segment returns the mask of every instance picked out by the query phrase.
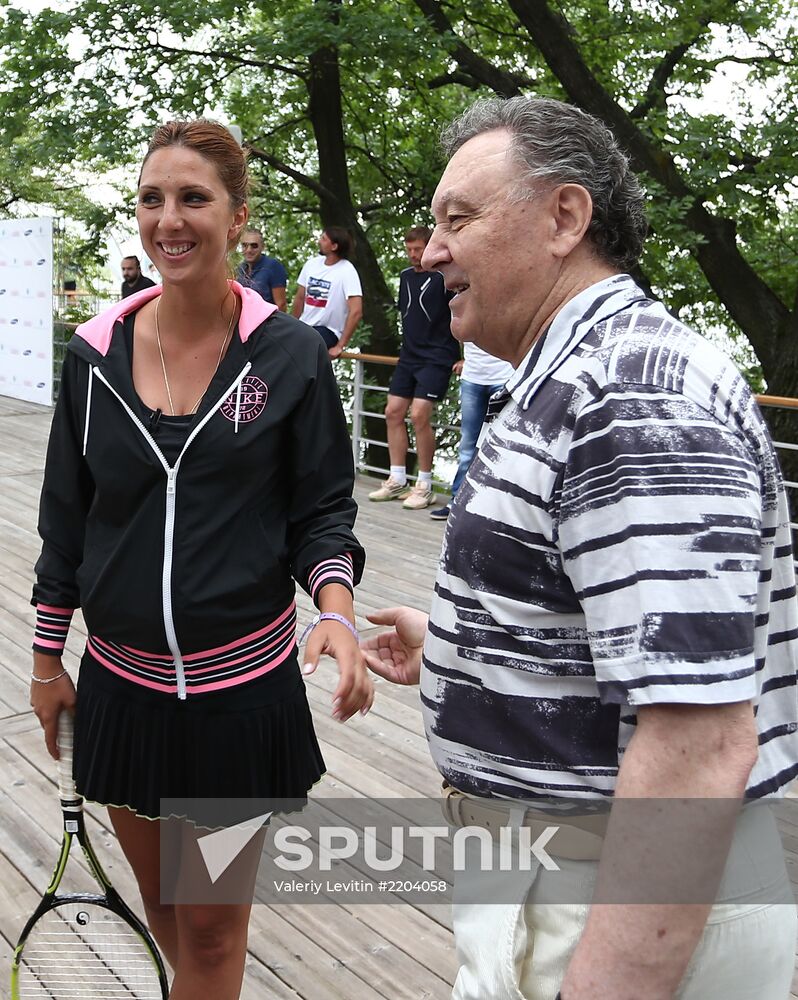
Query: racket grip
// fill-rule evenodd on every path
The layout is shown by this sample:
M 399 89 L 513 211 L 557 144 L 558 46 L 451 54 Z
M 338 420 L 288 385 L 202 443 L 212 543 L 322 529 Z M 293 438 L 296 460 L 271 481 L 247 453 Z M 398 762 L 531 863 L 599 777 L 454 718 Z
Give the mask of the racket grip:
M 59 795 L 62 800 L 74 800 L 77 796 L 73 775 L 73 759 L 74 727 L 73 716 L 69 711 L 63 710 L 59 716 L 58 723 L 57 744 L 59 752 L 58 769 L 58 779 Z

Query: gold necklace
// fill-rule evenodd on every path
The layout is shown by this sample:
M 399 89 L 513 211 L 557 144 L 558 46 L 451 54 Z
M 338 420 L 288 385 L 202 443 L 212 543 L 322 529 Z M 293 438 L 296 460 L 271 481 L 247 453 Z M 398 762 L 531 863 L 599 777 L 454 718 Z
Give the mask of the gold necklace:
M 155 312 L 155 326 L 156 338 L 165 386 L 172 416 L 176 416 L 170 388 L 161 341 L 159 326 L 159 317 L 160 295 L 156 301 Z M 229 338 L 232 330 L 236 312 L 235 302 L 230 320 L 221 345 L 217 364 L 211 376 L 211 381 L 220 364 Z M 188 411 L 189 415 L 195 413 L 208 387 L 206 386 L 192 408 Z

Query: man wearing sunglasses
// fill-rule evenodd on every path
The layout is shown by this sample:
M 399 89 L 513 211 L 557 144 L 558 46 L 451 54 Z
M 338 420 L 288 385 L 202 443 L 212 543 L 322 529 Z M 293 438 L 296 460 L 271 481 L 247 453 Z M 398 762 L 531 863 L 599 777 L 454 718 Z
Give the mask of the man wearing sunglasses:
M 257 291 L 265 301 L 277 305 L 278 309 L 285 312 L 287 308 L 286 292 L 287 274 L 282 264 L 276 259 L 264 254 L 264 243 L 262 233 L 256 229 L 248 229 L 243 232 L 241 239 L 241 248 L 245 259 L 238 268 L 237 279 L 241 284 Z

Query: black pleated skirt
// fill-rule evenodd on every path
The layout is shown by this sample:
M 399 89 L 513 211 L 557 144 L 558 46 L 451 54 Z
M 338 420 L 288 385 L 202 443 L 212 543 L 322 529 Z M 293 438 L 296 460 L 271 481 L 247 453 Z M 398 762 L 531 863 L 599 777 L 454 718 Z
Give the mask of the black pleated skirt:
M 302 799 L 324 772 L 324 763 L 316 737 L 302 677 L 295 655 L 258 679 L 219 691 L 191 695 L 185 700 L 129 682 L 97 662 L 87 650 L 83 656 L 78 680 L 75 725 L 74 776 L 78 792 L 87 800 L 105 805 L 125 806 L 142 816 L 153 819 L 190 814 L 162 807 L 162 800 L 263 799 Z

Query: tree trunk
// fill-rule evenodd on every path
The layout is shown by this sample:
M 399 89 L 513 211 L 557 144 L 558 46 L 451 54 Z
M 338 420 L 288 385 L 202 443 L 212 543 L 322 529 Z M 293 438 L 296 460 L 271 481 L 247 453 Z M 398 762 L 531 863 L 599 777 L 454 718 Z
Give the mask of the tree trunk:
M 319 180 L 323 187 L 333 197 L 320 196 L 320 215 L 323 226 L 341 225 L 353 234 L 355 242 L 354 263 L 358 271 L 363 289 L 364 322 L 372 329 L 366 349 L 377 354 L 395 354 L 398 346 L 398 340 L 393 299 L 375 254 L 358 220 L 350 189 L 344 137 L 340 71 L 337 48 L 331 42 L 316 50 L 310 57 L 310 73 L 308 78 L 309 112 L 318 152 Z M 366 416 L 363 424 L 367 438 L 382 442 L 387 441 L 387 429 L 384 420 Z M 366 452 L 366 463 L 373 465 L 384 464 L 388 451 L 378 445 L 368 445 Z M 366 365 L 365 380 L 381 384 L 385 377 L 385 369 Z M 341 0 L 334 0 L 325 14 L 336 27 L 340 20 Z
M 397 346 L 396 326 L 392 319 L 393 299 L 373 250 L 358 220 L 350 189 L 344 136 L 340 72 L 337 48 L 332 42 L 319 48 L 309 57 L 310 71 L 308 80 L 309 112 L 318 152 L 319 182 L 333 197 L 320 197 L 320 215 L 323 226 L 341 225 L 352 233 L 355 243 L 354 263 L 358 271 L 363 288 L 364 320 L 373 330 L 367 347 L 376 353 L 393 353 Z M 325 1 L 326 15 L 336 26 L 340 19 L 341 0 Z

